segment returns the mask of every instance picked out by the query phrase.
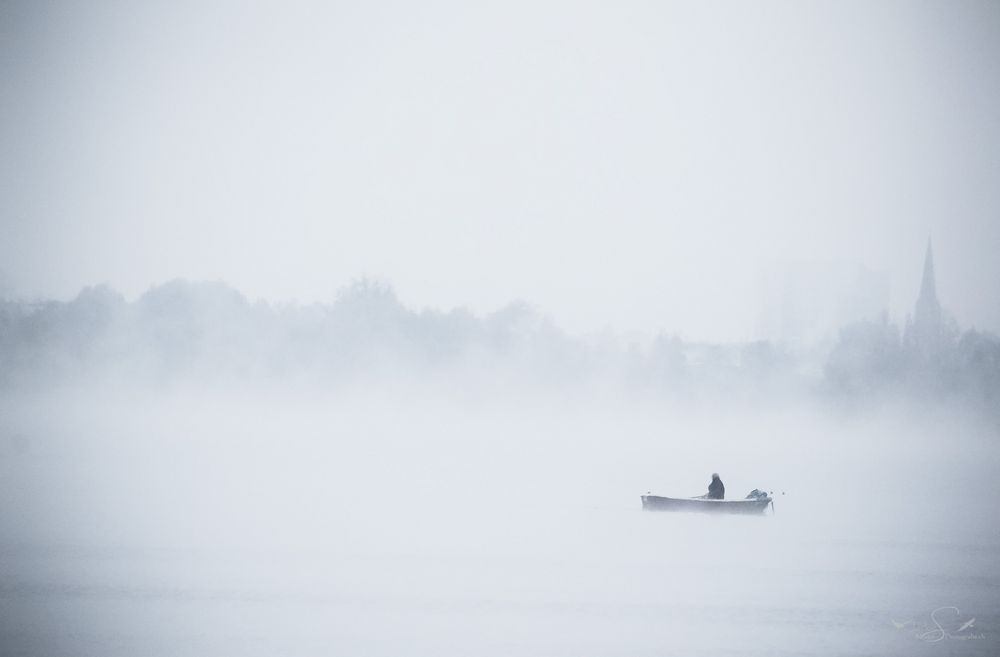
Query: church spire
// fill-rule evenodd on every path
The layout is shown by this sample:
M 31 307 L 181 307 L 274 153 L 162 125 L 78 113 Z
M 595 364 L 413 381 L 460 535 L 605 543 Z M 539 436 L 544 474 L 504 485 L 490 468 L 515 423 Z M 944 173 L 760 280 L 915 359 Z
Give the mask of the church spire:
M 938 305 L 934 272 L 934 266 L 931 239 L 928 239 L 924 263 L 922 282 L 918 302 L 918 307 L 922 305 L 933 307 Z
M 919 296 L 916 302 L 911 326 L 909 328 L 910 338 L 918 349 L 926 355 L 932 354 L 940 350 L 945 333 L 941 307 L 937 296 L 931 240 L 928 240 L 924 263 L 922 282 Z

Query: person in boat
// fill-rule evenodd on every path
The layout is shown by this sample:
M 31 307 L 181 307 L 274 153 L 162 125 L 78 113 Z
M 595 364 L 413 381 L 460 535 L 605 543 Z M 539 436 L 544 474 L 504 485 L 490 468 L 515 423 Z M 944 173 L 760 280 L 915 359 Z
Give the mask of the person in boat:
M 723 500 L 725 493 L 725 487 L 718 474 L 719 473 L 713 473 L 711 482 L 708 490 L 707 499 L 712 499 Z

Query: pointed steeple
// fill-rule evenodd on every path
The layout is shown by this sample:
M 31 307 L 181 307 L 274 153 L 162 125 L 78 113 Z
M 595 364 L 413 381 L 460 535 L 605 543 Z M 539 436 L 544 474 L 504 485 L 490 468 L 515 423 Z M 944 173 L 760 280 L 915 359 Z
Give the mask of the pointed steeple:
M 924 263 L 922 282 L 919 296 L 916 302 L 912 322 L 912 326 L 908 327 L 909 339 L 925 356 L 940 351 L 944 334 L 944 326 L 941 307 L 936 292 L 936 287 L 932 249 L 930 239 L 928 240 Z
M 934 266 L 931 239 L 929 237 L 926 249 L 920 293 L 918 300 L 918 309 L 920 305 L 937 306 L 938 304 L 934 272 Z

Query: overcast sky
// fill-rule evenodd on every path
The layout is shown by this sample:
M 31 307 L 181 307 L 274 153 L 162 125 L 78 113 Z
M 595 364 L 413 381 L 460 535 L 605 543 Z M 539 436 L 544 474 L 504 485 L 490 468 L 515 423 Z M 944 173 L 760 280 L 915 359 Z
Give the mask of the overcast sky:
M 800 262 L 869 267 L 890 279 L 891 312 L 899 320 L 915 301 L 926 239 L 933 236 L 942 301 L 961 323 L 1000 331 L 1000 3 L 992 2 L 691 2 L 523 3 L 495 3 L 3 2 L 0 17 L 0 281 L 17 294 L 71 298 L 83 285 L 107 282 L 130 297 L 174 277 L 226 280 L 254 299 L 328 301 L 351 279 L 367 275 L 391 282 L 407 304 L 488 311 L 520 297 L 534 303 L 571 331 L 663 329 L 696 339 L 754 338 L 762 308 L 762 273 Z

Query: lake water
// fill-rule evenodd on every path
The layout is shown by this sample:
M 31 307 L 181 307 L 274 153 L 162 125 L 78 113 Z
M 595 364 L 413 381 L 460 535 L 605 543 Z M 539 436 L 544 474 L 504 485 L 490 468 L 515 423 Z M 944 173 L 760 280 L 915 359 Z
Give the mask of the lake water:
M 1000 541 L 996 514 L 998 453 L 995 429 L 958 413 L 913 416 L 897 411 L 844 420 L 817 411 L 681 412 L 652 405 L 498 404 L 473 405 L 392 399 L 313 400 L 256 403 L 188 398 L 139 403 L 88 399 L 9 400 L 3 405 L 0 464 L 3 521 L 0 545 L 0 639 L 4 655 L 487 655 L 994 655 L 1000 653 Z M 721 472 L 731 498 L 763 485 L 776 493 L 775 513 L 754 518 L 641 512 L 639 494 L 700 495 L 712 470 Z

